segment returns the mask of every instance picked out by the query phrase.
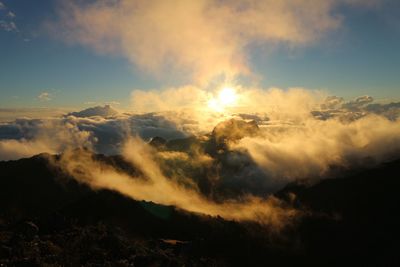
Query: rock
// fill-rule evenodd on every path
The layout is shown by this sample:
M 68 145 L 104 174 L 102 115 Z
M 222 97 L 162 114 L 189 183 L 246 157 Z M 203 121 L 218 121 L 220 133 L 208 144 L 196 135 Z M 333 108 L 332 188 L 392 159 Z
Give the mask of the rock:
M 259 132 L 259 128 L 257 124 L 254 120 L 247 122 L 243 120 L 231 119 L 226 121 L 220 122 L 214 129 L 211 136 L 215 139 L 216 143 L 226 143 L 229 141 L 237 141 L 245 137 L 250 136 L 256 136 Z
M 39 228 L 33 222 L 27 221 L 25 222 L 24 222 L 17 227 L 17 231 L 24 239 L 29 241 L 34 239 L 37 235 L 39 231 Z
M 9 258 L 11 255 L 12 251 L 10 247 L 3 245 L 1 245 L 0 248 L 0 258 L 4 259 L 5 258 Z
M 104 107 L 100 106 L 98 106 L 90 108 L 77 112 L 72 112 L 68 114 L 67 115 L 67 116 L 70 115 L 77 117 L 84 117 L 82 118 L 89 117 L 97 116 L 104 117 L 109 117 L 113 116 L 118 115 L 118 111 L 114 110 L 110 105 L 105 105 Z
M 150 141 L 149 144 L 153 146 L 154 147 L 159 148 L 164 147 L 167 142 L 164 138 L 156 136 L 157 137 L 153 137 Z

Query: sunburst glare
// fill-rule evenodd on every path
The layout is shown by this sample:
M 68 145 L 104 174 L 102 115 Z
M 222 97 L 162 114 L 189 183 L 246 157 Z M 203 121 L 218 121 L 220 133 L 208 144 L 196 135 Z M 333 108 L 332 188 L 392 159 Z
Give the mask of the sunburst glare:
M 211 110 L 219 112 L 223 112 L 227 107 L 234 107 L 237 102 L 239 96 L 238 95 L 236 91 L 236 90 L 231 87 L 224 87 L 218 92 L 217 96 L 209 100 L 208 105 L 208 106 Z

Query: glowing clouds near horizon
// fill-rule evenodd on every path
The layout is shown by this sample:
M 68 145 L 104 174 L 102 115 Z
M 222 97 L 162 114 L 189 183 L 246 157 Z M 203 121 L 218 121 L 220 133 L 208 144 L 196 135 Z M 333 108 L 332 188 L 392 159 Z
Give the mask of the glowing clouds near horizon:
M 155 91 L 135 91 L 132 95 L 132 102 L 158 112 L 143 114 L 121 114 L 110 117 L 95 116 L 79 118 L 72 115 L 52 120 L 18 120 L 12 123 L 0 124 L 5 140 L 0 140 L 0 159 L 15 158 L 36 154 L 41 152 L 62 153 L 61 167 L 77 180 L 88 184 L 95 189 L 105 188 L 116 191 L 137 200 L 144 200 L 166 205 L 172 205 L 188 211 L 202 213 L 234 220 L 249 220 L 279 227 L 286 224 L 297 214 L 295 210 L 268 196 L 292 181 L 304 178 L 322 179 L 328 177 L 332 166 L 349 169 L 374 165 L 400 157 L 400 103 L 374 104 L 372 98 L 365 96 L 346 102 L 337 97 L 327 97 L 320 92 L 297 88 L 284 90 L 276 88 L 265 90 L 258 88 L 222 88 L 213 95 L 209 91 L 192 86 Z M 122 154 L 134 169 L 139 171 L 138 177 L 133 177 L 111 166 L 95 160 L 86 149 L 76 155 L 73 149 L 78 147 L 92 147 L 98 154 L 102 148 L 112 147 L 112 154 Z M 192 136 L 187 139 L 182 139 L 168 151 L 159 151 L 145 142 L 147 138 L 139 134 L 144 131 L 168 140 Z M 240 192 L 224 197 L 220 188 L 240 188 Z M 235 124 L 228 120 L 228 127 L 217 128 L 218 123 L 231 118 L 246 120 Z M 204 179 L 210 186 L 209 191 L 201 191 L 196 178 Z M 225 112 L 213 112 L 206 102 L 214 98 L 218 108 Z M 218 135 L 223 137 L 223 147 L 213 142 Z M 172 132 L 180 136 L 167 135 Z
M 236 92 L 236 90 L 230 87 L 223 87 L 219 92 L 217 96 L 218 97 L 214 97 L 208 101 L 208 108 L 212 110 L 212 111 L 223 112 L 226 108 L 235 106 L 238 100 L 239 96 Z

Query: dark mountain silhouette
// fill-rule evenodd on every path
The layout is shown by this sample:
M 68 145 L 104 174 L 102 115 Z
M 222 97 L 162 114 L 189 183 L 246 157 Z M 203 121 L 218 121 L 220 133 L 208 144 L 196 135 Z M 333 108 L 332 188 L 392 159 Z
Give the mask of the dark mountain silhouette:
M 129 199 L 117 193 L 106 190 L 94 191 L 64 175 L 60 170 L 47 162 L 48 155 L 40 155 L 27 159 L 0 163 L 1 179 L 0 224 L 1 263 L 8 265 L 24 264 L 28 265 L 59 264 L 74 266 L 78 265 L 109 264 L 113 265 L 117 262 L 123 266 L 133 263 L 137 266 L 180 266 L 184 265 L 199 266 L 217 266 L 232 265 L 234 261 L 228 257 L 230 253 L 245 253 L 250 250 L 248 246 L 253 242 L 253 235 L 265 247 L 269 246 L 267 235 L 261 238 L 256 236 L 254 230 L 266 231 L 263 227 L 257 225 L 253 227 L 221 219 L 187 213 L 171 207 Z M 108 164 L 115 164 L 124 169 L 124 161 L 118 157 L 107 157 L 100 155 L 94 156 Z M 167 242 L 162 240 L 178 240 L 183 242 Z
M 310 258 L 318 261 L 322 259 L 335 266 L 341 265 L 386 266 L 394 266 L 399 264 L 400 258 L 397 251 L 400 234 L 399 228 L 400 222 L 400 216 L 398 209 L 400 202 L 400 198 L 397 192 L 400 185 L 398 177 L 400 170 L 400 159 L 380 166 L 376 168 L 360 171 L 347 177 L 341 177 L 334 179 L 328 179 L 312 186 L 304 184 L 291 184 L 275 195 L 282 197 L 292 194 L 296 195 L 296 205 L 310 212 L 310 215 L 305 217 L 297 227 L 297 234 L 301 235 L 303 249 L 310 252 Z
M 257 124 L 254 120 L 247 122 L 243 120 L 235 119 L 232 119 L 221 122 L 216 125 L 211 134 L 212 139 L 218 149 L 225 149 L 226 145 L 230 142 L 235 142 L 245 137 L 256 136 L 259 132 L 259 128 Z
M 193 146 L 199 147 L 211 155 L 215 155 L 220 150 L 227 150 L 226 144 L 230 142 L 234 142 L 246 137 L 256 136 L 259 132 L 259 128 L 257 124 L 254 120 L 248 122 L 240 119 L 229 119 L 221 122 L 216 125 L 211 133 L 206 135 L 206 140 L 199 139 L 195 136 L 191 136 L 186 138 L 175 139 L 167 141 L 160 137 L 155 137 L 150 141 L 150 145 L 154 143 L 155 147 L 159 147 L 158 143 L 161 143 L 166 146 L 161 147 L 167 150 L 188 152 Z
M 13 266 L 54 265 L 167 266 L 287 266 L 306 264 L 329 266 L 347 265 L 366 266 L 394 266 L 400 263 L 397 251 L 398 246 L 400 217 L 398 211 L 400 200 L 398 196 L 400 161 L 394 161 L 375 168 L 357 172 L 345 177 L 327 180 L 311 185 L 304 182 L 291 184 L 276 194 L 279 198 L 292 203 L 305 214 L 279 233 L 267 227 L 251 223 L 240 223 L 182 211 L 173 207 L 129 199 L 117 193 L 106 190 L 95 191 L 65 175 L 61 170 L 48 163 L 49 157 L 58 158 L 46 154 L 16 161 L 0 162 L 0 264 Z M 97 159 L 127 172 L 135 172 L 120 156 L 93 155 Z
M 151 140 L 149 142 L 150 145 L 159 149 L 164 148 L 166 143 L 167 143 L 167 139 L 166 141 L 164 138 L 156 136 L 156 137 L 151 138 Z
M 109 105 L 104 105 L 106 106 L 99 106 L 88 108 L 78 112 L 72 112 L 66 115 L 71 115 L 77 117 L 91 117 L 96 116 L 107 117 L 114 116 L 118 114 L 118 112 Z

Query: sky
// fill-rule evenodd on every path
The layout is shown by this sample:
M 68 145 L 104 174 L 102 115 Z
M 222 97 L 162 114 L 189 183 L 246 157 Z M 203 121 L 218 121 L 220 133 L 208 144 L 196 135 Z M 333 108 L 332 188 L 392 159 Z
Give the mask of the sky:
M 199 24 L 195 20 L 191 29 L 175 29 L 174 18 L 168 18 L 167 29 L 148 24 L 150 14 L 164 14 L 189 10 L 196 14 L 198 6 L 181 4 L 177 1 L 167 1 L 148 6 L 139 6 L 137 13 L 123 13 L 106 21 L 111 28 L 104 26 L 100 15 L 113 16 L 116 10 L 125 4 L 123 0 L 120 7 L 91 7 L 78 0 L 73 7 L 68 6 L 67 1 L 47 0 L 39 1 L 17 0 L 0 0 L 0 108 L 27 108 L 48 107 L 52 108 L 85 107 L 108 103 L 121 108 L 129 108 L 132 104 L 130 100 L 132 90 L 156 90 L 193 84 L 210 89 L 215 85 L 212 75 L 205 71 L 220 66 L 223 71 L 228 69 L 233 73 L 235 84 L 256 86 L 264 88 L 275 87 L 283 88 L 300 87 L 325 90 L 330 94 L 350 99 L 367 94 L 378 100 L 390 101 L 400 99 L 400 50 L 400 20 L 398 16 L 400 9 L 400 2 L 394 0 L 370 1 L 339 1 L 343 3 L 326 6 L 319 1 L 315 1 L 316 20 L 308 20 L 302 17 L 310 17 L 310 8 L 296 7 L 294 23 L 288 31 L 277 31 L 287 25 L 285 21 L 260 19 L 255 32 L 247 34 L 228 16 L 224 17 L 224 11 L 214 6 L 206 11 L 207 15 L 199 15 L 199 22 L 215 13 L 220 20 L 212 18 L 213 23 Z M 226 50 L 237 57 L 239 68 L 231 68 L 232 57 L 224 64 L 225 57 L 218 61 L 213 46 Z M 173 56 L 171 62 L 158 62 L 141 56 L 148 52 L 155 57 L 166 58 L 163 48 Z M 177 46 L 173 37 L 183 31 L 183 45 L 179 41 L 181 55 L 176 55 L 175 50 L 168 46 Z M 206 27 L 233 28 L 222 36 Z M 116 39 L 111 44 L 99 44 L 105 40 L 104 36 Z M 115 43 L 123 42 L 129 47 L 115 48 Z M 237 20 L 245 25 L 251 25 L 242 16 Z M 210 60 L 199 59 L 192 54 L 199 53 Z M 211 37 L 211 46 L 207 39 L 202 46 L 203 38 Z M 127 35 L 131 30 L 138 38 Z M 147 48 L 140 47 L 144 39 Z M 273 2 L 266 0 L 266 7 Z M 91 27 L 88 34 L 87 24 Z M 129 23 L 138 23 L 134 27 Z M 138 16 L 136 21 L 131 17 Z M 95 3 L 105 1 L 89 1 Z

